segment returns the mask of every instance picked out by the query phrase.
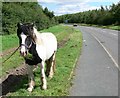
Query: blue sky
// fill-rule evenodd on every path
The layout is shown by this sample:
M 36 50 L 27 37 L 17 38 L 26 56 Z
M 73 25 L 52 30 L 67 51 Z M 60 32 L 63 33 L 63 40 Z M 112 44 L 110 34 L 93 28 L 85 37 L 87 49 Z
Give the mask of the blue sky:
M 62 15 L 64 14 L 68 14 L 80 12 L 91 10 L 95 9 L 99 9 L 101 5 L 103 6 L 107 6 L 112 5 L 112 3 L 116 4 L 120 1 L 118 0 L 38 0 L 39 4 L 44 8 L 46 7 L 51 11 L 53 11 L 56 16 Z

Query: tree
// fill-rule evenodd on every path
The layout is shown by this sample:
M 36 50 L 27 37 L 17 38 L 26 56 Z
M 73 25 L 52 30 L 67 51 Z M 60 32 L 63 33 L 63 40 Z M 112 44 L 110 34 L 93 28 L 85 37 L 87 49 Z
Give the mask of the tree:
M 46 8 L 42 11 L 50 18 L 53 18 L 54 16 L 54 12 L 52 12 L 54 11 L 50 12 L 47 7 L 44 7 Z
M 120 1 L 119 3 L 115 5 L 116 4 L 112 4 L 109 8 L 106 6 L 105 9 L 102 5 L 100 9 L 86 11 L 73 14 L 68 14 L 60 16 L 58 16 L 56 17 L 59 22 L 59 23 L 63 23 L 66 19 L 69 19 L 69 21 L 67 22 L 72 23 L 83 23 L 90 24 L 105 25 L 112 25 L 112 24 L 116 25 L 120 25 Z
M 54 17 L 53 12 L 49 12 L 49 11 L 47 12 L 47 10 L 46 8 L 46 12 L 44 13 L 42 7 L 36 2 L 3 2 L 2 11 L 2 23 L 3 33 L 5 34 L 9 34 L 16 33 L 16 24 L 19 22 L 24 22 L 22 23 L 29 22 L 34 22 L 36 25 L 38 29 L 39 30 L 44 29 L 56 24 L 58 22 L 56 22 Z M 49 17 L 45 14 L 46 13 L 50 13 L 51 16 L 50 17 Z M 49 18 L 51 17 L 53 18 L 51 19 Z

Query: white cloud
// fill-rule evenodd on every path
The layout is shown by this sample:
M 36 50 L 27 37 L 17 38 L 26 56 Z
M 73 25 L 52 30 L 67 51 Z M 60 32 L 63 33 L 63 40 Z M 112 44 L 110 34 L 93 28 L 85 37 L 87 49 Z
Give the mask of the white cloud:
M 102 0 L 39 0 L 37 1 L 45 4 L 53 3 L 57 5 L 57 7 L 51 10 L 53 10 L 55 14 L 55 15 L 59 15 L 68 14 L 80 12 L 85 11 L 96 9 L 101 8 L 99 7 L 94 5 L 94 6 L 89 5 L 89 3 L 94 2 L 99 2 L 97 3 L 105 2 L 109 2 L 118 3 L 119 0 L 104 0 L 106 1 Z M 48 8 L 49 10 L 49 5 Z
M 59 3 L 58 0 L 37 0 L 38 2 L 45 3 Z
M 89 2 L 118 2 L 120 0 L 89 0 Z
M 68 14 L 80 12 L 87 11 L 88 10 L 99 9 L 100 7 L 93 6 L 89 6 L 88 4 L 84 2 L 85 3 L 75 4 L 63 5 L 59 8 L 54 11 L 55 13 L 55 15 L 59 15 Z
M 38 2 L 49 3 L 59 3 L 64 4 L 62 3 L 67 3 L 72 2 L 70 3 L 74 2 L 73 3 L 77 2 L 75 3 L 88 2 L 118 2 L 120 0 L 38 0 Z
M 63 0 L 65 1 L 59 0 L 38 0 L 38 2 L 51 3 L 61 3 L 74 2 L 80 2 L 85 0 Z

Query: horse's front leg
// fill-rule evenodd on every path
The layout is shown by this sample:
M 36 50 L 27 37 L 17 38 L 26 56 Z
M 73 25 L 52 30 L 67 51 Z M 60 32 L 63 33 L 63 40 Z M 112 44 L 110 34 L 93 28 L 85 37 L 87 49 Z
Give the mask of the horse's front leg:
M 44 71 L 45 63 L 46 62 L 42 61 L 40 66 L 41 68 L 41 79 L 42 85 L 42 89 L 46 90 L 47 88 L 47 83 L 45 73 Z
M 27 64 L 26 63 L 28 74 L 29 84 L 28 91 L 31 92 L 33 91 L 31 90 L 33 90 L 35 85 L 34 78 L 33 70 L 33 66 L 31 66 Z

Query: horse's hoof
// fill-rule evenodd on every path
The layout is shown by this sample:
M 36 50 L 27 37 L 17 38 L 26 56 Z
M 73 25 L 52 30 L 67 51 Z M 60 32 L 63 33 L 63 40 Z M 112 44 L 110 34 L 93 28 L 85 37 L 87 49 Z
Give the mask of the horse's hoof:
M 32 86 L 31 88 L 30 86 L 27 90 L 30 92 L 34 91 L 33 90 Z
M 51 79 L 53 78 L 53 75 L 50 75 L 48 76 L 50 80 Z
M 41 87 L 43 88 L 41 89 L 46 90 L 47 88 L 47 86 L 45 85 Z
M 38 66 L 36 65 L 34 65 L 33 71 L 37 70 L 38 68 Z

